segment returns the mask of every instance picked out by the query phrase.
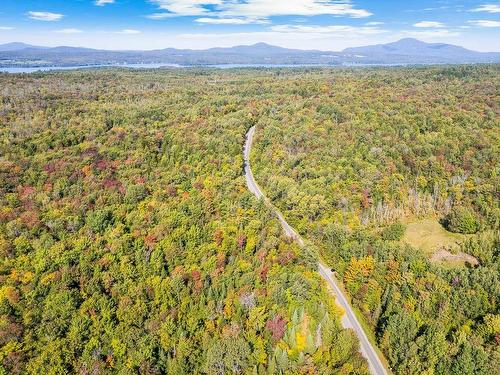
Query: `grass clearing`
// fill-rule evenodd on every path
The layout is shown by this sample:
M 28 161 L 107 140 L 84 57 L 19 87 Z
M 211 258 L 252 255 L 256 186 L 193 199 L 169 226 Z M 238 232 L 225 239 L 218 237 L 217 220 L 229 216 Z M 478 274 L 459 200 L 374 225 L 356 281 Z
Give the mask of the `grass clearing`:
M 413 222 L 407 223 L 405 233 L 402 240 L 413 247 L 420 249 L 433 261 L 442 263 L 448 266 L 464 266 L 466 263 L 477 264 L 477 260 L 470 255 L 459 252 L 459 244 L 468 237 L 465 235 L 449 232 L 443 228 L 436 218 L 428 218 Z
M 425 252 L 429 257 L 442 247 L 452 251 L 454 250 L 458 250 L 458 246 L 462 241 L 466 239 L 466 236 L 459 234 L 449 232 L 443 228 L 436 218 L 428 218 L 419 221 L 411 222 L 406 225 L 406 230 L 403 237 L 403 241 L 414 247 L 418 248 Z

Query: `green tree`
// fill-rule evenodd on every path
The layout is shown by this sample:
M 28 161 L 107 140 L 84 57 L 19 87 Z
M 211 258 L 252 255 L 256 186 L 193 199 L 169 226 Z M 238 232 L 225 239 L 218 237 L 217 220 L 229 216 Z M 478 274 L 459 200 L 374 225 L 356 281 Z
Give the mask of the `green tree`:
M 472 210 L 465 207 L 459 206 L 453 208 L 451 212 L 445 217 L 444 222 L 447 229 L 452 232 L 467 234 L 472 234 L 476 233 L 479 229 L 479 222 L 476 215 Z

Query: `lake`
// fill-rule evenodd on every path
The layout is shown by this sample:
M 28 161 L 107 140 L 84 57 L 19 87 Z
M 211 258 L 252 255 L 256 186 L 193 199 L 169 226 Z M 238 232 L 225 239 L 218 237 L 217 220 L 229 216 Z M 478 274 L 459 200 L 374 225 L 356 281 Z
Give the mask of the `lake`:
M 350 63 L 344 63 L 339 65 L 323 64 L 225 64 L 203 65 L 184 65 L 164 63 L 139 63 L 137 64 L 114 64 L 67 66 L 55 66 L 33 67 L 0 67 L 0 72 L 11 73 L 30 73 L 52 71 L 62 71 L 84 69 L 115 68 L 146 69 L 171 68 L 210 68 L 223 69 L 246 68 L 311 68 L 356 67 L 367 67 L 380 66 L 391 67 L 417 65 L 427 65 L 425 64 L 372 64 Z
M 153 69 L 165 67 L 179 68 L 183 66 L 177 64 L 159 63 L 145 63 L 141 64 L 104 64 L 100 65 L 58 66 L 29 67 L 0 67 L 0 72 L 13 73 L 29 73 L 51 71 L 71 70 L 86 69 L 110 68 L 115 67 L 127 68 L 144 69 Z
M 77 66 L 53 66 L 31 67 L 0 67 L 0 72 L 13 73 L 30 73 L 52 71 L 59 71 L 85 69 L 114 68 L 113 67 L 121 68 L 144 69 L 173 68 L 216 68 L 221 69 L 244 68 L 290 68 L 313 67 L 332 67 L 336 65 L 318 64 L 226 64 L 204 65 L 185 65 L 162 63 L 143 63 L 141 64 L 116 64 Z

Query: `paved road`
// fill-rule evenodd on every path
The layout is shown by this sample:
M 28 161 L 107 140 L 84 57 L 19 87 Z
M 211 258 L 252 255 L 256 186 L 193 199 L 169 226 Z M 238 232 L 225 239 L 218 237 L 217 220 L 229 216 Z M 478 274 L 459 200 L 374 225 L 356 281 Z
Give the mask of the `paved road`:
M 329 268 L 320 262 L 318 265 L 318 273 L 324 278 L 331 288 L 336 297 L 336 302 L 345 312 L 342 318 L 342 323 L 343 327 L 353 329 L 359 339 L 361 352 L 368 362 L 371 373 L 375 375 L 387 375 L 387 372 L 376 352 L 375 348 L 370 343 L 363 329 L 359 323 L 345 295 L 338 285 L 334 275 Z M 244 148 L 245 176 L 248 189 L 259 199 L 264 199 L 266 203 L 272 207 L 282 226 L 284 231 L 287 236 L 294 239 L 300 246 L 304 246 L 304 242 L 300 235 L 289 225 L 283 216 L 271 203 L 265 196 L 255 181 L 250 165 L 250 153 L 255 129 L 255 125 L 247 132 L 245 145 Z

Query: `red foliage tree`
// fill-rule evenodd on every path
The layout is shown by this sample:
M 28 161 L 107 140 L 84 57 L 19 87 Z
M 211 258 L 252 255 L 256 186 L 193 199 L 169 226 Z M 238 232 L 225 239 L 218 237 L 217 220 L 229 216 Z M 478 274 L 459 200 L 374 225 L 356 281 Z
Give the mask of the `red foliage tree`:
M 287 321 L 279 314 L 277 315 L 276 315 L 272 318 L 268 320 L 266 324 L 266 328 L 272 333 L 272 338 L 277 341 L 281 339 L 285 333 Z
M 246 244 L 247 238 L 245 234 L 239 234 L 237 238 L 237 244 L 239 249 L 243 249 L 244 248 Z

